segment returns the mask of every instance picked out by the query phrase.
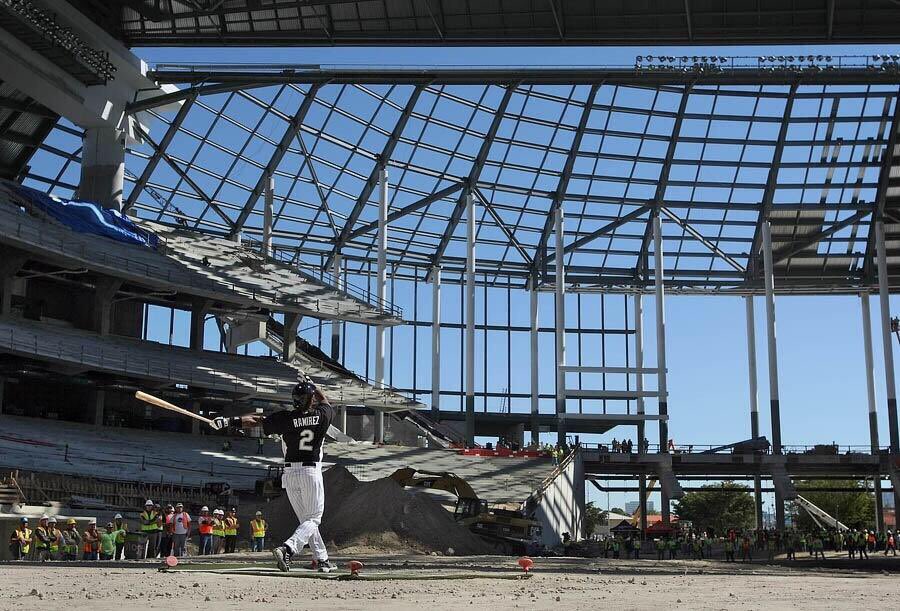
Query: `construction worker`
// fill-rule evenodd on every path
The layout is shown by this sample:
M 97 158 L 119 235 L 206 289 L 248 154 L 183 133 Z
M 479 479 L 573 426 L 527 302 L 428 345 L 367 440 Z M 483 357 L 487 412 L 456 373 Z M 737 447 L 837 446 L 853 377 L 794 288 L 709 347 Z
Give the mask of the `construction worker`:
M 27 558 L 30 551 L 30 547 L 32 538 L 32 531 L 29 527 L 28 517 L 21 517 L 19 525 L 10 536 L 9 547 L 11 555 L 14 560 L 23 560 Z
M 45 513 L 39 520 L 38 526 L 33 530 L 32 549 L 33 559 L 41 562 L 49 560 L 50 551 L 49 518 Z
M 862 560 L 864 556 L 867 561 L 868 559 L 867 543 L 868 535 L 868 531 L 860 531 L 857 536 L 856 544 L 859 555 L 859 559 Z
M 124 553 L 125 535 L 127 531 L 127 524 L 124 520 L 121 514 L 117 513 L 114 518 L 114 526 L 117 533 L 115 543 L 115 550 L 113 559 L 117 560 L 124 559 Z
M 161 556 L 160 552 L 161 544 L 165 527 L 165 516 L 159 503 L 154 503 L 153 511 L 157 514 L 156 529 L 156 547 L 152 553 L 154 558 Z
M 633 538 L 632 547 L 633 553 L 635 559 L 640 559 L 640 554 L 642 545 L 642 541 L 641 536 L 637 536 Z
M 186 555 L 186 542 L 190 534 L 191 526 L 191 517 L 184 509 L 183 503 L 178 502 L 175 507 L 175 513 L 173 517 L 173 549 L 172 554 L 177 557 Z
M 105 532 L 100 533 L 100 560 L 110 560 L 117 559 L 117 540 L 119 535 L 125 533 L 124 529 L 117 529 L 113 522 L 109 522 L 106 526 Z
M 155 509 L 153 501 L 148 499 L 145 503 L 144 509 L 139 516 L 141 532 L 146 536 L 146 547 L 144 556 L 148 558 L 155 558 L 158 546 L 158 521 L 159 515 Z
M 62 543 L 62 559 L 68 561 L 76 561 L 80 544 L 82 540 L 82 535 L 78 532 L 75 518 L 69 518 L 66 523 L 66 527 L 61 531 Z
M 160 545 L 159 552 L 161 557 L 165 558 L 172 555 L 174 519 L 175 510 L 172 505 L 167 505 L 162 521 L 162 529 L 160 537 Z
M 223 510 L 217 508 L 213 512 L 212 548 L 212 554 L 218 554 L 222 553 L 222 547 L 224 539 L 224 514 Z
M 99 559 L 100 543 L 100 534 L 97 529 L 96 519 L 91 519 L 88 524 L 87 528 L 82 535 L 82 540 L 83 560 L 88 561 L 95 561 Z
M 770 534 L 766 539 L 766 546 L 768 562 L 773 562 L 775 558 L 776 548 L 776 544 L 774 535 Z
M 745 533 L 740 542 L 742 555 L 742 562 L 752 562 L 752 556 L 751 543 L 749 535 Z
M 891 530 L 888 530 L 886 534 L 886 540 L 885 544 L 884 555 L 887 556 L 889 552 L 896 557 L 897 553 L 897 541 L 894 534 Z
M 49 551 L 50 559 L 55 560 L 60 560 L 60 551 L 62 544 L 62 535 L 57 525 L 58 523 L 56 517 L 50 517 L 48 521 Z
M 267 523 L 263 518 L 261 511 L 256 511 L 254 520 L 251 520 L 252 542 L 252 551 L 264 551 L 264 546 L 267 529 Z
M 198 547 L 200 555 L 210 555 L 212 552 L 212 542 L 214 522 L 213 516 L 210 515 L 209 510 L 207 506 L 202 506 L 198 520 L 198 528 L 199 538 Z
M 734 553 L 734 541 L 730 538 L 725 538 L 724 543 L 723 542 L 724 548 L 725 558 L 726 562 L 735 562 Z
M 661 561 L 664 559 L 664 554 L 666 546 L 665 541 L 658 537 L 655 541 L 655 545 L 657 553 L 657 559 Z
M 667 539 L 667 546 L 669 554 L 669 559 L 676 559 L 677 554 L 678 542 L 676 537 L 671 537 Z
M 236 544 L 239 522 L 236 516 L 236 510 L 233 506 L 226 513 L 224 521 L 225 530 L 224 535 L 225 553 L 233 553 L 236 549 Z

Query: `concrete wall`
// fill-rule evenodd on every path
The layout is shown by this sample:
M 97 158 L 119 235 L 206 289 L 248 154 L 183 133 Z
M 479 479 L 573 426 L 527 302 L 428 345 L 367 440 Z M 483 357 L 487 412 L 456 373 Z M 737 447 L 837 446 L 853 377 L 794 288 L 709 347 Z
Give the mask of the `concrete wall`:
M 537 502 L 533 517 L 542 523 L 542 541 L 545 545 L 554 546 L 561 543 L 563 534 L 568 532 L 574 541 L 583 538 L 583 519 L 585 508 L 585 481 L 583 460 L 580 451 L 576 451 L 575 455 L 565 463 L 563 467 L 545 489 Z

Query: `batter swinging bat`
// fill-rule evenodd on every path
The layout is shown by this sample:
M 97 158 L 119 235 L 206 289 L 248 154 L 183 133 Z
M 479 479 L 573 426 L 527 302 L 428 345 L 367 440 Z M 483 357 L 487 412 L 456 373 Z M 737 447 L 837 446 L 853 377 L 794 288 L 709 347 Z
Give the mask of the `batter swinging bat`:
M 134 395 L 137 399 L 164 409 L 179 413 L 185 416 L 193 418 L 215 428 L 213 421 L 209 419 L 174 405 L 160 398 L 138 390 Z

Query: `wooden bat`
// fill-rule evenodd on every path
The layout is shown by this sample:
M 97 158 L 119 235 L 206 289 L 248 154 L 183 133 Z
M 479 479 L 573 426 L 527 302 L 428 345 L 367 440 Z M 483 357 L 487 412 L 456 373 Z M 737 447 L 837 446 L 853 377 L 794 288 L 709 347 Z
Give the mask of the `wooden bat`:
M 134 395 L 137 399 L 158 407 L 178 413 L 203 422 L 215 428 L 212 420 L 199 415 L 174 405 L 160 398 L 138 390 Z

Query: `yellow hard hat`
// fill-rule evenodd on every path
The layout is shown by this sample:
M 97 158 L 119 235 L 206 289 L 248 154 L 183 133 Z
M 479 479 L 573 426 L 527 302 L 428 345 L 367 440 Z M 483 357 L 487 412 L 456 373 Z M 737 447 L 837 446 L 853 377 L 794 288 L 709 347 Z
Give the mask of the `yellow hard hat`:
M 67 521 L 67 525 L 76 525 L 76 520 L 73 518 L 69 518 Z

